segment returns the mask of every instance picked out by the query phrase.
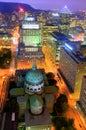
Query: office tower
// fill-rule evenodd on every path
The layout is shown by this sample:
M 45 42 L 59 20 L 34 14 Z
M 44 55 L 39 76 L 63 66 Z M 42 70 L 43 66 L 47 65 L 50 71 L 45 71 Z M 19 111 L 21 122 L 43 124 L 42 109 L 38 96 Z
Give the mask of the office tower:
M 86 46 L 84 45 L 80 45 L 80 43 L 75 43 L 69 42 L 68 44 L 66 41 L 64 47 L 61 48 L 60 59 L 59 65 L 60 69 L 60 71 L 65 79 L 66 82 L 70 89 L 73 94 L 73 98 L 77 100 L 79 99 L 80 95 L 81 88 L 82 78 L 84 74 L 85 76 L 86 72 Z
M 23 20 L 24 20 L 25 16 L 25 10 L 21 7 L 20 6 L 18 16 L 20 21 Z
M 44 56 L 42 52 L 42 41 L 41 30 L 39 24 L 35 18 L 36 17 L 29 16 L 27 17 L 22 21 L 21 20 L 20 31 L 20 40 L 19 47 L 18 58 L 20 59 L 24 59 L 33 60 L 34 58 L 38 60 L 41 59 L 39 60 L 43 60 L 44 58 Z
M 68 8 L 66 4 L 60 11 L 61 14 L 71 14 L 71 12 Z
M 83 76 L 81 88 L 81 90 L 79 102 L 81 108 L 85 116 L 86 116 L 86 76 Z

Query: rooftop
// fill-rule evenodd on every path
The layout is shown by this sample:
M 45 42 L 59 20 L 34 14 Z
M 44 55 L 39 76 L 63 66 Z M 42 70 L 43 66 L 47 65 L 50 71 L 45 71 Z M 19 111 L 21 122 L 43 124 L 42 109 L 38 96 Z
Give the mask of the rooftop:
M 26 111 L 25 114 L 25 122 L 26 126 L 34 126 L 41 125 L 52 124 L 51 119 L 50 121 L 50 116 L 47 109 L 45 107 L 43 113 L 39 115 L 35 115 L 35 116 L 30 113 L 31 112 Z
M 77 53 L 78 52 L 74 53 L 74 52 L 69 50 L 69 49 L 65 47 L 61 47 L 65 49 L 66 53 L 68 53 L 77 63 L 82 62 L 86 62 L 86 57 L 80 53 L 79 52 Z
M 60 41 L 69 41 L 69 40 L 65 34 L 55 31 L 52 33 L 50 34 L 55 38 Z

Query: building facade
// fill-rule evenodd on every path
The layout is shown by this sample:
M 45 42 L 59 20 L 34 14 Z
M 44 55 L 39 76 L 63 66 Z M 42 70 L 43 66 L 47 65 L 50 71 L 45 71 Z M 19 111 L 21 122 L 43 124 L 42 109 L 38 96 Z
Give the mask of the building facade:
M 28 59 L 30 60 L 36 58 L 34 59 L 38 59 L 43 60 L 44 59 L 44 55 L 42 51 L 42 41 L 41 30 L 39 26 L 39 24 L 35 18 L 36 17 L 28 17 L 30 16 L 26 17 L 21 23 L 20 30 L 20 40 L 19 47 L 18 58 L 21 59 Z M 22 45 L 23 43 L 23 47 Z
M 79 100 L 80 106 L 85 116 L 86 116 L 86 76 L 83 76 L 82 84 L 81 88 L 80 99 Z
M 79 45 L 80 46 L 73 44 L 65 43 L 64 47 L 61 48 L 60 58 L 59 67 L 60 71 L 62 74 L 70 89 L 73 94 L 73 98 L 77 100 L 79 99 L 81 88 L 82 78 L 84 74 L 85 76 L 86 72 L 86 59 L 85 54 L 84 56 L 81 52 L 82 47 Z M 85 46 L 84 47 L 86 50 Z

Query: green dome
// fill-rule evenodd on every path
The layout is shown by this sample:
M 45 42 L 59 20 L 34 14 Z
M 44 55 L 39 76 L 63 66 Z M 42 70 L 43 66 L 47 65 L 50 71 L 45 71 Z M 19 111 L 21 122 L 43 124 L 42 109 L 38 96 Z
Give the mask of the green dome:
M 34 108 L 35 107 L 43 106 L 43 101 L 41 97 L 37 95 L 34 94 L 34 95 L 30 97 L 30 106 L 31 104 Z
M 43 82 L 43 77 L 42 73 L 38 70 L 37 69 L 35 64 L 34 64 L 31 70 L 30 70 L 26 73 L 26 77 L 25 78 L 26 82 L 30 83 L 31 84 L 37 84 L 41 82 L 42 80 Z

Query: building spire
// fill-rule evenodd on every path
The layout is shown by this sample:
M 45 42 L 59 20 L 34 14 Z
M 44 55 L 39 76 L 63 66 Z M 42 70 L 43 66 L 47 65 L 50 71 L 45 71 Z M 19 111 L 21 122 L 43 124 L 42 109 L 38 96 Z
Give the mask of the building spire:
M 33 62 L 32 70 L 36 70 L 37 69 L 36 60 L 35 58 L 34 60 L 34 64 Z
M 71 12 L 68 8 L 66 4 L 61 10 L 60 13 L 65 14 L 71 14 Z

